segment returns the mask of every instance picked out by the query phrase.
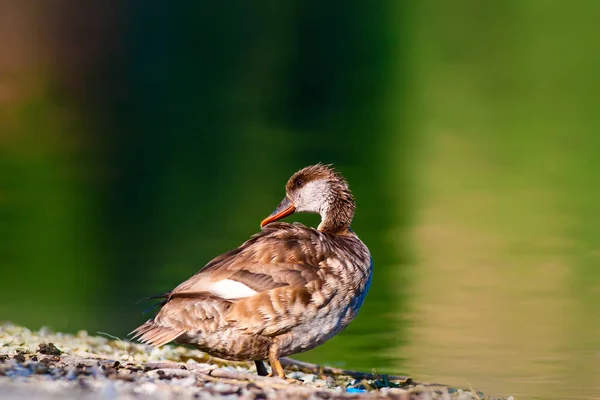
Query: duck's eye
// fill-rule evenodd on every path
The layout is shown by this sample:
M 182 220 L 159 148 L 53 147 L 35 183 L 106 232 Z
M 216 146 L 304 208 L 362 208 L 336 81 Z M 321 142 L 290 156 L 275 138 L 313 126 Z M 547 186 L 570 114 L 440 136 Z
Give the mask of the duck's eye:
M 294 183 L 295 186 L 297 187 L 301 187 L 303 184 L 304 183 L 302 178 L 297 178 Z

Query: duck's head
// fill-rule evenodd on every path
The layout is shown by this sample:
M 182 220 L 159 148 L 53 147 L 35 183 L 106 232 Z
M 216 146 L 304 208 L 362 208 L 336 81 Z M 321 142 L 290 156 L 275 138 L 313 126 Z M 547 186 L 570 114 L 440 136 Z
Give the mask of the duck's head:
M 320 214 L 322 219 L 317 230 L 332 233 L 339 233 L 347 231 L 354 215 L 355 207 L 355 202 L 346 180 L 329 165 L 317 164 L 302 169 L 294 174 L 288 181 L 286 185 L 286 196 L 273 213 L 261 222 L 261 227 L 278 220 L 295 212 L 308 212 Z

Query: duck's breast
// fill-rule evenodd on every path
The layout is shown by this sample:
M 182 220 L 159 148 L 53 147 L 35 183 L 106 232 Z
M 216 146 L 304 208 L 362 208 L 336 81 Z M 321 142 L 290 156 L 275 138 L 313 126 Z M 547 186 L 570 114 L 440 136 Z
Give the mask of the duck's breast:
M 313 301 L 322 302 L 319 306 L 308 307 L 304 316 L 304 323 L 298 325 L 289 332 L 277 338 L 279 343 L 282 356 L 307 351 L 322 344 L 343 330 L 356 316 L 364 300 L 370 286 L 372 274 L 372 262 L 369 255 L 368 261 L 351 267 L 335 268 L 337 266 L 341 267 L 345 264 L 339 260 L 329 262 L 333 270 L 344 271 L 338 274 L 328 273 L 318 294 L 313 293 Z

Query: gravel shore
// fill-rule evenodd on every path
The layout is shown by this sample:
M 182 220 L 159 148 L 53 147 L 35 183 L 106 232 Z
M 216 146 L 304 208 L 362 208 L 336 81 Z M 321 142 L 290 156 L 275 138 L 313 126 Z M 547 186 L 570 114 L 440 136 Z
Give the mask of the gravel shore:
M 53 332 L 47 328 L 36 331 L 7 323 L 0 324 L 0 398 L 53 399 L 129 399 L 137 398 L 152 399 L 212 399 L 217 398 L 240 399 L 381 399 L 501 399 L 485 396 L 480 392 L 415 382 L 409 377 L 368 374 L 323 367 L 287 359 L 282 360 L 288 376 L 297 379 L 298 383 L 289 383 L 278 378 L 261 377 L 256 375 L 253 363 L 239 363 L 213 358 L 199 351 L 179 346 L 167 346 L 157 349 L 109 336 L 93 336 L 82 330 L 75 335 Z

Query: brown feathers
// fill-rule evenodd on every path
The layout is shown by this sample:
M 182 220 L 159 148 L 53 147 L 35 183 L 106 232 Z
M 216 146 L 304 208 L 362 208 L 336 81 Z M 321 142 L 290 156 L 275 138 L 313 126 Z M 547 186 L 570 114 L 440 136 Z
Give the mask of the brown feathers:
M 316 212 L 322 215 L 322 221 L 317 230 L 333 234 L 345 234 L 350 226 L 355 210 L 355 202 L 346 180 L 330 165 L 317 164 L 302 169 L 294 174 L 288 181 L 286 185 L 286 195 L 297 208 L 305 201 L 303 193 L 311 183 L 319 182 L 320 193 L 311 193 L 310 196 L 314 198 L 319 198 L 321 204 L 318 210 L 308 208 L 303 210 L 299 208 L 300 211 Z
M 153 346 L 158 347 L 168 343 L 174 340 L 186 331 L 183 329 L 177 329 L 156 325 L 153 320 L 148 320 L 148 321 L 130 333 L 129 335 L 133 335 L 131 339 L 137 339 L 142 343 L 149 344 Z
M 342 184 L 347 186 L 347 182 L 338 172 L 334 170 L 331 164 L 326 165 L 321 163 L 304 168 L 292 175 L 286 184 L 286 191 L 291 192 L 289 191 L 297 190 L 309 182 L 317 180 L 326 180 Z

